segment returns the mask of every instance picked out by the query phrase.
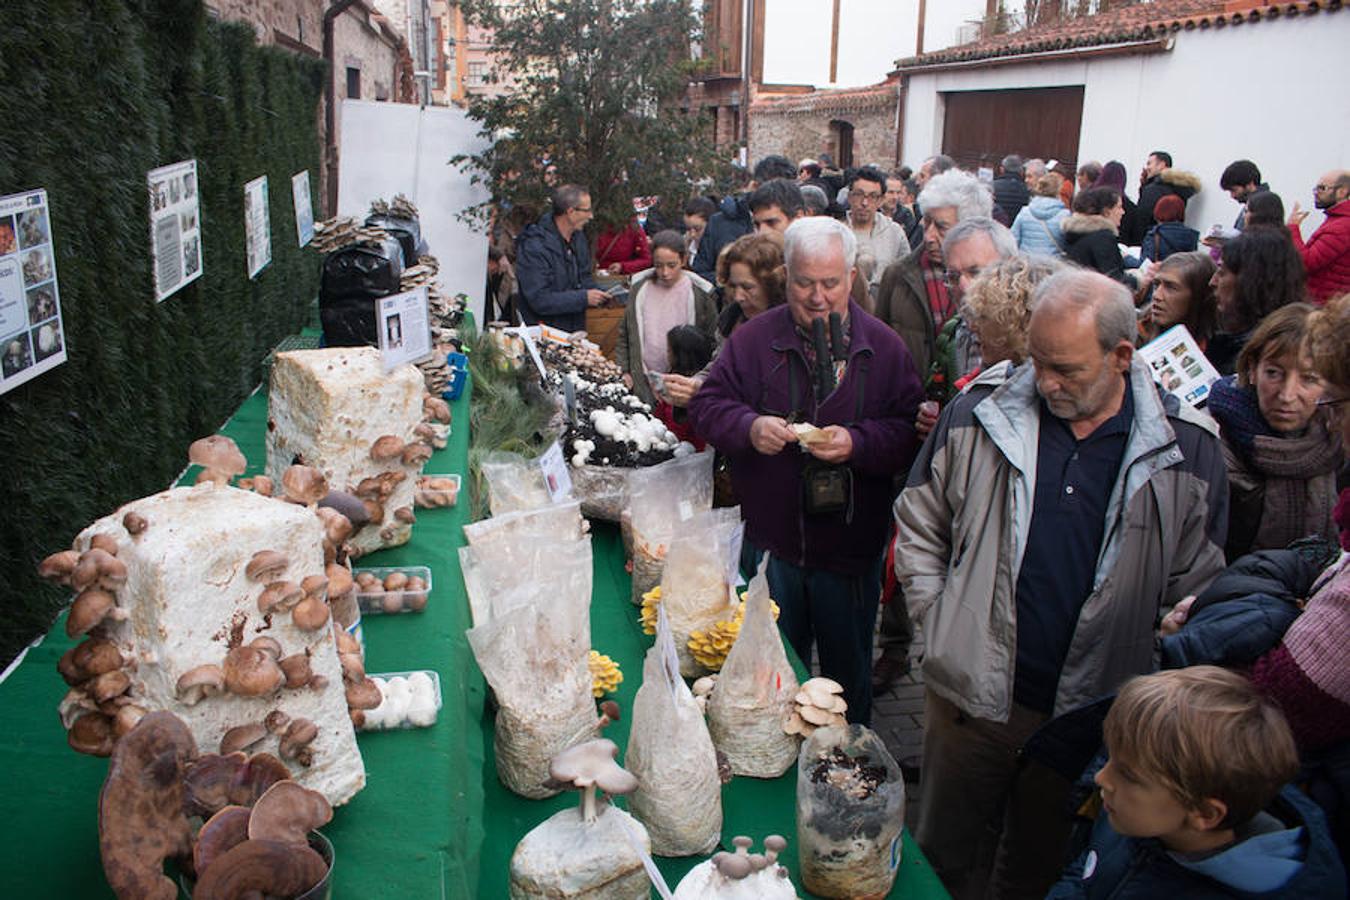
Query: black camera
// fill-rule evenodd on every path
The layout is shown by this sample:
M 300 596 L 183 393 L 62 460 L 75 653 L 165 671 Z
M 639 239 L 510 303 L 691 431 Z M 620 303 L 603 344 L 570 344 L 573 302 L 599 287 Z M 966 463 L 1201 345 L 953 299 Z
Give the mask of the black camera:
M 852 491 L 852 472 L 847 466 L 814 461 L 807 464 L 802 473 L 803 509 L 807 515 L 824 515 L 841 513 L 848 509 Z

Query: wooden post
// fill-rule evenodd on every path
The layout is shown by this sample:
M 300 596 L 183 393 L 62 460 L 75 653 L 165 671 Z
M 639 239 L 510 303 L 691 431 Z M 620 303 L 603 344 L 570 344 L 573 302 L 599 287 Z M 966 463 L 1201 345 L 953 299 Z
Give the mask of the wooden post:
M 829 81 L 832 85 L 837 82 L 837 72 L 840 14 L 840 0 L 833 0 L 831 41 L 829 75 Z
M 919 0 L 917 25 L 916 34 L 916 46 L 915 55 L 920 57 L 923 53 L 926 10 L 926 0 Z

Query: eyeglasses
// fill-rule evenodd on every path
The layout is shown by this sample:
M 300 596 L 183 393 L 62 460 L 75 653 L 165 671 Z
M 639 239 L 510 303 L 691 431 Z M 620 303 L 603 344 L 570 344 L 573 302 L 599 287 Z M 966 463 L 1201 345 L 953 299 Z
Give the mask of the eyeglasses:
M 954 288 L 959 285 L 963 277 L 968 279 L 973 280 L 981 275 L 983 271 L 983 267 L 975 266 L 970 266 L 961 270 L 947 270 L 943 277 L 943 279 L 949 288 Z
M 588 206 L 586 207 L 574 207 L 573 210 L 574 211 L 582 213 L 592 213 L 592 207 Z
M 853 200 L 866 200 L 870 202 L 878 202 L 884 195 L 879 192 L 868 192 L 856 189 L 849 192 L 848 197 Z
M 1326 192 L 1333 191 L 1337 185 L 1333 184 L 1319 184 L 1314 185 L 1313 191 L 1318 192 Z

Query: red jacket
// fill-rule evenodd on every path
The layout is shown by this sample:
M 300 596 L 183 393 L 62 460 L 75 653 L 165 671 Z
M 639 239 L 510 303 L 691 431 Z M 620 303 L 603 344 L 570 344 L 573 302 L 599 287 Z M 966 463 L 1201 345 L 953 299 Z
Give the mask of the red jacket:
M 615 262 L 620 263 L 622 275 L 630 275 L 652 267 L 652 256 L 648 237 L 634 219 L 623 230 L 618 232 L 608 229 L 601 232 L 595 242 L 598 268 L 605 269 Z
M 1307 290 L 1310 297 L 1319 305 L 1334 296 L 1350 291 L 1350 198 L 1326 210 L 1326 219 L 1305 243 L 1298 226 L 1290 225 L 1289 230 L 1295 246 L 1299 252 L 1307 273 Z

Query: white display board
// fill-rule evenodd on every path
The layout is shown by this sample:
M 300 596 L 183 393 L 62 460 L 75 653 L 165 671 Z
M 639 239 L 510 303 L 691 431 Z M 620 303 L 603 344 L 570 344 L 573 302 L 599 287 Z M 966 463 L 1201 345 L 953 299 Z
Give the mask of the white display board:
M 64 362 L 66 353 L 50 218 L 46 191 L 40 189 L 0 197 L 0 394 L 5 392 Z
M 292 191 L 299 246 L 303 247 L 310 243 L 314 235 L 314 220 L 310 188 L 309 171 L 305 170 L 292 176 Z
M 387 372 L 405 364 L 412 363 L 429 355 L 432 351 L 428 306 L 428 290 L 423 286 L 413 290 L 379 298 L 378 346 L 382 356 L 383 368 Z
M 246 248 L 248 273 L 249 279 L 253 278 L 271 262 L 269 195 L 268 178 L 264 175 L 247 183 L 244 188 L 244 221 L 246 233 Z
M 155 295 L 157 301 L 162 301 L 188 283 L 200 277 L 202 273 L 201 233 L 197 181 L 197 165 L 194 158 L 152 170 L 146 175 L 150 204 L 150 229 Z
M 365 219 L 372 199 L 390 200 L 401 192 L 418 207 L 423 240 L 440 264 L 438 277 L 444 295 L 466 294 L 470 299 L 469 308 L 482 323 L 488 245 L 486 232 L 456 217 L 462 211 L 489 198 L 485 186 L 471 184 L 469 176 L 447 162 L 455 154 L 479 152 L 486 145 L 478 133 L 480 126 L 457 107 L 419 107 L 415 105 L 344 99 L 341 106 L 338 214 Z

